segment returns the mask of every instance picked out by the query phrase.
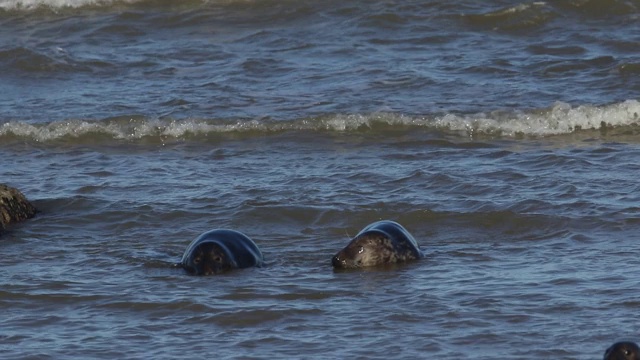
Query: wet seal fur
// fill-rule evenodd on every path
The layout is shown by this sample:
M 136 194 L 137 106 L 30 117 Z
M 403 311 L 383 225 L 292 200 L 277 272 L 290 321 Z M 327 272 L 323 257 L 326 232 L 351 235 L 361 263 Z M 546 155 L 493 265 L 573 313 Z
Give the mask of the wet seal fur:
M 615 343 L 608 348 L 605 352 L 603 360 L 640 360 L 640 348 L 636 343 L 628 341 L 623 341 Z
M 247 236 L 237 231 L 224 229 L 218 229 L 203 233 L 198 237 L 192 241 L 185 251 L 180 264 L 188 273 L 195 275 L 208 275 L 217 274 L 228 271 L 232 269 L 253 267 L 254 266 L 262 266 L 264 261 L 263 256 L 257 245 Z
M 396 222 L 387 220 L 383 220 L 370 224 L 362 230 L 352 239 L 348 245 L 337 253 L 332 259 L 332 264 L 334 268 L 343 269 L 349 269 L 389 264 L 399 263 L 422 258 L 424 255 L 416 241 L 410 233 L 402 226 Z

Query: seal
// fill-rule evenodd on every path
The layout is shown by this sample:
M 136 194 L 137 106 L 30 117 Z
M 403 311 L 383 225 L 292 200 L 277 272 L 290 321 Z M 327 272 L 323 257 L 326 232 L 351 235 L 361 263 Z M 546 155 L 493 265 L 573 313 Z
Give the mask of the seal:
M 332 259 L 333 268 L 348 269 L 398 263 L 422 258 L 424 255 L 416 241 L 410 233 L 402 226 L 396 222 L 387 220 L 383 220 L 368 225 L 355 236 L 346 247 L 339 251 Z
M 640 360 L 640 348 L 636 343 L 628 341 L 623 341 L 615 343 L 608 348 L 605 352 L 603 360 Z
M 0 233 L 2 233 L 9 224 L 16 223 L 34 217 L 37 211 L 37 210 L 26 198 L 19 190 L 8 186 L 4 184 L 0 184 Z
M 238 268 L 244 268 L 256 266 L 262 266 L 264 261 L 262 253 L 254 242 L 247 236 L 237 231 L 224 229 L 216 229 L 204 233 L 192 241 L 185 251 L 180 264 L 188 273 L 195 275 L 208 275 L 217 274 Z

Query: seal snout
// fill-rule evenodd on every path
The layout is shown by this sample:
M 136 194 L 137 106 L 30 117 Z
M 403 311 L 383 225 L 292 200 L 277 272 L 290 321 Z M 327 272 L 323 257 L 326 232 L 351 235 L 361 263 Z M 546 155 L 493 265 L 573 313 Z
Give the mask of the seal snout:
M 332 264 L 334 268 L 349 269 L 377 266 L 396 263 L 419 259 L 424 256 L 413 236 L 399 224 L 395 222 L 386 220 L 382 220 L 369 225 L 361 231 L 341 250 L 332 258 Z

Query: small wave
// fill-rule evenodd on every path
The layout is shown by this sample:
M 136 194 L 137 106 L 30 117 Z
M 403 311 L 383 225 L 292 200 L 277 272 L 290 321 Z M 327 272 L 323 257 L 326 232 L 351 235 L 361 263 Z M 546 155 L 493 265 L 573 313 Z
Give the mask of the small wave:
M 584 129 L 599 129 L 603 127 L 613 127 L 635 125 L 640 122 L 640 103 L 636 100 L 629 100 L 624 102 L 601 107 L 585 105 L 574 107 L 566 103 L 559 102 L 549 109 L 527 112 L 495 112 L 485 115 L 481 114 L 477 115 L 461 117 L 454 115 L 447 115 L 437 120 L 438 124 L 451 130 L 466 131 L 470 134 L 492 134 L 504 136 L 519 136 L 523 135 L 536 136 L 543 136 L 565 134 Z
M 629 16 L 632 21 L 636 19 L 639 8 L 637 1 L 617 0 L 575 0 L 577 1 L 557 2 L 555 5 L 566 11 L 574 11 L 593 18 L 608 18 L 612 16 Z
M 518 31 L 526 31 L 543 26 L 557 18 L 569 16 L 573 13 L 577 13 L 585 17 L 602 18 L 621 17 L 621 21 L 632 23 L 637 23 L 638 6 L 633 1 L 617 0 L 578 0 L 565 2 L 557 1 L 548 3 L 543 1 L 527 2 L 487 12 L 468 14 L 462 15 L 471 25 L 491 30 Z
M 116 3 L 134 3 L 138 0 L 61 0 L 0 0 L 0 9 L 9 10 L 29 10 L 43 8 L 59 9 L 60 8 L 77 8 L 89 6 L 107 6 Z
M 524 30 L 541 26 L 554 19 L 558 14 L 544 2 L 534 2 L 526 4 L 521 4 L 511 7 L 500 9 L 492 12 L 466 15 L 463 17 L 472 25 L 495 30 Z
M 161 0 L 0 0 L 0 10 L 11 11 L 30 11 L 44 9 L 49 9 L 50 11 L 57 12 L 64 9 L 102 8 L 109 9 L 107 8 L 126 6 L 146 6 L 173 7 L 179 7 L 204 4 L 211 2 L 218 2 L 222 4 L 246 1 L 253 1 L 251 0 L 197 0 L 183 1 Z
M 52 74 L 66 72 L 85 72 L 111 65 L 99 60 L 78 61 L 72 58 L 67 52 L 60 48 L 54 49 L 48 53 L 41 52 L 23 47 L 18 47 L 5 50 L 0 50 L 0 64 L 7 73 L 11 73 L 13 70 L 26 73 L 50 73 Z
M 101 8 L 109 9 L 107 8 L 126 6 L 166 6 L 173 7 L 206 3 L 208 0 L 194 0 L 186 2 L 182 1 L 158 0 L 0 0 L 0 10 L 11 11 L 31 11 L 45 9 L 55 12 L 66 9 Z
M 633 76 L 640 74 L 640 63 L 624 63 L 618 66 L 618 68 L 619 72 L 624 75 L 629 75 L 627 76 L 635 75 Z
M 423 128 L 465 137 L 481 136 L 504 137 L 535 137 L 565 134 L 581 130 L 634 126 L 640 124 L 640 101 L 628 100 L 620 103 L 603 106 L 580 105 L 576 107 L 560 102 L 550 108 L 531 111 L 498 111 L 468 115 L 447 114 L 417 117 L 399 114 L 385 113 L 343 115 L 337 114 L 320 117 L 298 119 L 293 121 L 259 120 L 183 119 L 151 119 L 141 116 L 111 118 L 100 120 L 71 120 L 46 123 L 6 122 L 0 125 L 0 138 L 42 142 L 78 140 L 76 142 L 87 142 L 117 140 L 131 141 L 144 140 L 165 142 L 175 140 L 195 139 L 224 134 L 264 135 L 270 133 L 293 132 L 386 132 L 395 129 Z

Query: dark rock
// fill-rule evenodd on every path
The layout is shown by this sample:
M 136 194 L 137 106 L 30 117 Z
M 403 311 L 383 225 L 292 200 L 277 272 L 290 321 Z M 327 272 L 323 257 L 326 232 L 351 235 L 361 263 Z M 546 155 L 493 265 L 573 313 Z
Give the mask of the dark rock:
M 25 220 L 34 217 L 37 210 L 25 197 L 21 192 L 14 188 L 12 188 L 3 184 L 0 184 L 0 232 L 1 234 L 7 225 Z

